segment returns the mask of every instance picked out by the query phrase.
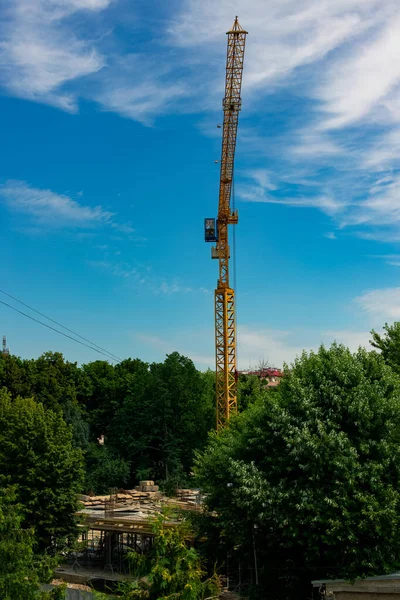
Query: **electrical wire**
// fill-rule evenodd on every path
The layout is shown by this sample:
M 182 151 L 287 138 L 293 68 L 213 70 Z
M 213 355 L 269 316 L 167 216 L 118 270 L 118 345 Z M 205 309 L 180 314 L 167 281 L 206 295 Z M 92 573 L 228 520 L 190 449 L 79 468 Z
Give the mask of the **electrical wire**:
M 69 335 L 35 318 L 5 302 L 0 299 L 0 303 L 10 308 L 16 312 L 46 327 L 51 330 L 56 332 L 84 346 L 109 358 L 112 356 L 105 353 Z M 119 358 L 117 362 L 122 362 Z M 113 361 L 117 359 L 112 358 Z
M 95 347 L 107 354 L 115 360 L 121 363 L 122 359 L 111 353 L 97 344 L 88 339 L 84 337 L 72 330 L 64 326 L 60 323 L 49 317 L 43 313 L 34 308 L 18 299 L 0 288 L 0 293 L 5 295 L 39 315 L 45 318 L 53 323 L 69 332 Z

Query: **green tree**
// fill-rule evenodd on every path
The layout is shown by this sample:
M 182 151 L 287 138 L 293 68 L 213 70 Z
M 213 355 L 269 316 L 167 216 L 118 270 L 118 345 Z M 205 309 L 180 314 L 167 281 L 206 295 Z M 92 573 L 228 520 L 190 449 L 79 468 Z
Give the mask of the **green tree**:
M 84 448 L 88 442 L 89 429 L 84 420 L 81 408 L 78 403 L 78 394 L 83 385 L 84 373 L 77 367 L 77 363 L 66 361 L 60 352 L 46 352 L 35 361 L 30 378 L 32 388 L 29 397 L 33 396 L 36 401 L 56 412 L 61 411 L 66 422 L 71 425 L 75 445 Z
M 23 519 L 21 508 L 16 502 L 16 494 L 13 488 L 0 488 L 0 600 L 42 600 L 56 598 L 55 594 L 46 594 L 40 591 L 40 584 L 46 571 L 52 572 L 56 564 L 54 560 L 48 559 L 44 562 L 36 557 L 34 552 L 35 542 L 33 529 L 24 529 L 22 525 Z M 63 598 L 64 594 L 58 597 Z
M 76 519 L 75 514 L 78 508 L 77 494 L 81 491 L 83 476 L 83 460 L 81 451 L 73 447 L 71 430 L 60 414 L 47 409 L 33 400 L 17 398 L 12 400 L 9 394 L 3 390 L 0 394 L 0 485 L 15 485 L 17 497 L 24 509 L 24 526 L 34 527 L 38 548 L 42 551 L 49 548 L 53 550 L 61 546 L 66 537 L 76 533 Z
M 85 406 L 88 422 L 90 426 L 91 436 L 91 440 L 94 441 L 101 435 L 106 434 L 112 419 L 123 398 L 118 398 L 118 384 L 116 371 L 114 366 L 103 360 L 98 360 L 82 366 L 87 385 L 80 397 L 81 404 Z
M 126 484 L 130 476 L 130 466 L 128 462 L 114 454 L 112 450 L 105 446 L 93 443 L 91 443 L 88 447 L 85 457 L 86 467 L 86 474 L 84 488 L 86 493 L 107 494 L 110 488 L 121 488 Z
M 239 412 L 243 411 L 255 402 L 265 396 L 265 383 L 258 376 L 243 374 L 239 376 L 238 385 L 238 408 Z
M 369 343 L 376 349 L 380 350 L 382 356 L 385 361 L 396 373 L 400 374 L 400 322 L 396 322 L 391 325 L 385 324 L 383 328 L 384 334 L 381 335 L 373 330 L 371 331 L 372 339 Z
M 260 597 L 267 592 L 261 588 L 268 582 L 270 594 L 275 581 L 275 597 L 303 598 L 310 579 L 333 576 L 349 578 L 388 573 L 400 566 L 400 380 L 376 353 L 363 350 L 353 354 L 343 346 L 333 345 L 330 349 L 320 348 L 317 353 L 303 354 L 292 366 L 274 394 L 250 407 L 227 430 L 212 436 L 205 452 L 198 457 L 196 471 L 202 487 L 207 494 L 208 508 L 217 514 L 219 526 L 231 547 L 236 546 L 243 561 L 247 557 L 251 567 L 255 547 L 260 565 Z M 284 590 L 278 590 L 285 579 Z
M 82 394 L 84 387 L 85 374 L 78 368 L 76 363 L 66 362 L 60 352 L 46 352 L 36 360 L 25 360 L 11 355 L 7 356 L 0 355 L 0 388 L 5 387 L 10 393 L 12 398 L 21 397 L 31 397 L 53 411 L 62 413 L 65 420 L 72 428 L 74 444 L 80 447 L 85 447 L 88 441 L 89 428 L 83 417 L 83 412 L 78 403 L 78 394 Z
M 133 551 L 128 557 L 132 576 L 136 579 L 131 583 L 120 585 L 120 600 L 206 600 L 218 599 L 220 590 L 220 583 L 218 578 L 215 574 L 208 579 L 203 568 L 199 554 L 190 544 L 189 540 L 193 536 L 186 521 L 177 522 L 174 518 L 171 523 L 171 516 L 164 513 L 156 519 L 153 527 L 154 535 L 152 548 L 150 552 L 143 555 Z M 100 598 L 106 598 L 102 594 Z
M 6 600 L 34 600 L 39 598 L 40 590 L 38 573 L 34 565 L 34 535 L 32 530 L 21 528 L 22 517 L 15 503 L 16 499 L 15 493 L 0 487 L 0 598 Z
M 140 361 L 132 361 L 129 384 L 125 389 L 126 395 L 110 426 L 107 442 L 132 464 L 132 478 L 149 478 L 182 484 L 187 479 L 193 461 L 195 449 L 203 447 L 206 442 L 209 428 L 214 425 L 215 410 L 213 397 L 210 396 L 210 381 L 196 369 L 191 360 L 175 352 L 168 356 L 163 364 L 156 363 L 149 365 Z
M 4 387 L 11 393 L 12 397 L 17 397 L 18 395 L 22 397 L 30 397 L 32 394 L 32 375 L 34 368 L 34 361 L 27 361 L 13 355 L 6 355 L 0 354 L 0 388 Z

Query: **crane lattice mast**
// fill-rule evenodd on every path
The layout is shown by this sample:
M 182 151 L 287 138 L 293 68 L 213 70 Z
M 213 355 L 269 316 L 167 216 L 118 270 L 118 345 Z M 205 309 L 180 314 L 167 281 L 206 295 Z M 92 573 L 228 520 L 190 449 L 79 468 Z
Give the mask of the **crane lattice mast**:
M 232 414 L 237 412 L 236 330 L 235 300 L 234 291 L 229 282 L 229 266 L 230 250 L 228 242 L 228 225 L 236 225 L 238 221 L 238 212 L 231 209 L 231 200 L 233 173 L 239 112 L 241 108 L 241 91 L 245 44 L 247 32 L 241 27 L 236 16 L 232 29 L 227 32 L 228 37 L 225 94 L 223 102 L 224 119 L 223 123 L 218 215 L 216 228 L 214 219 L 205 219 L 205 241 L 215 241 L 216 245 L 211 252 L 212 258 L 219 260 L 219 277 L 215 294 L 215 325 L 217 429 L 224 427 Z

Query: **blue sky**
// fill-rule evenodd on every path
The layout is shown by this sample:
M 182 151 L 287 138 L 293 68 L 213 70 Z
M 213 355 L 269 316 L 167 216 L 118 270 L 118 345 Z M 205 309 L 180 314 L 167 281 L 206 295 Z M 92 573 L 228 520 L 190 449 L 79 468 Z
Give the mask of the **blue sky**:
M 218 197 L 220 130 L 227 32 L 236 14 L 248 32 L 236 161 L 235 201 L 240 214 L 236 233 L 239 366 L 244 369 L 263 358 L 278 366 L 302 351 L 336 339 L 354 348 L 368 343 L 370 329 L 400 318 L 400 169 L 400 8 L 397 0 L 218 0 L 145 1 L 116 0 L 3 0 L 0 9 L 0 202 L 1 236 L 0 288 L 121 357 L 136 356 L 152 362 L 175 350 L 190 356 L 201 369 L 214 365 L 213 295 L 218 265 L 210 259 L 210 246 L 203 242 L 203 218 L 216 215 Z M 102 357 L 0 305 L 1 333 L 6 333 L 11 351 L 27 358 L 49 350 L 60 350 L 68 359 L 86 362 Z M 25 309 L 0 293 L 0 299 Z

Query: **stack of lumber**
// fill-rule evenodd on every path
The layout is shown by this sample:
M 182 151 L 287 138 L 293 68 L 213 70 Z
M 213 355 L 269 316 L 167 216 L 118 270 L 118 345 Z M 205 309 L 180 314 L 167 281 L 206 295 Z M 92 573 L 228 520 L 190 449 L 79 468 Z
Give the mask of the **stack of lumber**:
M 169 505 L 184 510 L 191 510 L 199 508 L 199 491 L 186 489 L 184 490 L 178 490 L 177 498 L 169 498 L 160 492 L 158 486 L 152 481 L 147 480 L 140 482 L 136 488 L 131 490 L 120 490 L 116 493 L 111 495 L 87 496 L 80 496 L 80 500 L 84 506 L 83 512 L 88 513 L 104 512 L 121 513 L 132 513 L 133 517 L 145 518 L 150 515 L 159 513 L 164 505 Z

